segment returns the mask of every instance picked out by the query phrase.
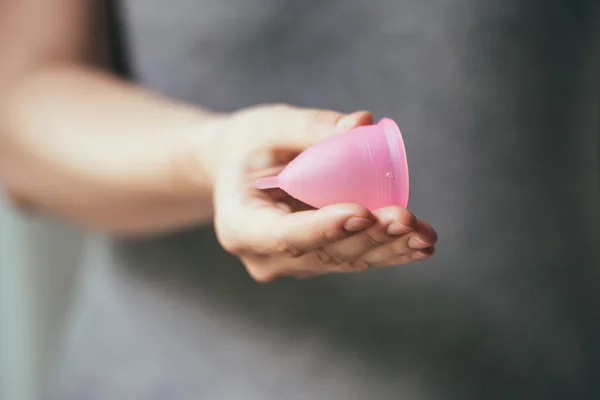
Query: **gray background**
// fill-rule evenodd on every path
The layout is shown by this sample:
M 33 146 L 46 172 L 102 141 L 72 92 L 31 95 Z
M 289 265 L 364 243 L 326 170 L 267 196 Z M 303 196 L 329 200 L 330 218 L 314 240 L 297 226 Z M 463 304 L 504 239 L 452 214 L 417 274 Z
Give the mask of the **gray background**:
M 263 102 L 282 102 L 350 111 L 366 108 L 397 120 L 404 134 L 409 155 L 412 187 L 411 208 L 438 229 L 441 241 L 435 259 L 416 265 L 353 276 L 332 276 L 307 282 L 285 281 L 263 286 L 252 282 L 235 260 L 220 251 L 210 228 L 134 244 L 94 236 L 88 244 L 84 275 L 51 388 L 60 399 L 368 399 L 594 399 L 598 326 L 598 144 L 597 97 L 599 13 L 596 1 L 521 1 L 441 0 L 385 1 L 181 0 L 169 1 L 130 0 L 125 2 L 130 47 L 139 81 L 169 95 L 223 111 Z

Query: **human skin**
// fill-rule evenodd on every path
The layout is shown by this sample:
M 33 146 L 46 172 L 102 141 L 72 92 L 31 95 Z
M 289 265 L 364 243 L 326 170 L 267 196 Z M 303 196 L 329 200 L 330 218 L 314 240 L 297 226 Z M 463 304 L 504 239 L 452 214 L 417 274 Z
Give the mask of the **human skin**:
M 137 236 L 182 229 L 214 220 L 217 235 L 223 247 L 240 258 L 251 276 L 258 281 L 267 282 L 281 276 L 307 277 L 334 272 L 357 272 L 372 266 L 389 266 L 409 263 L 432 255 L 437 238 L 434 230 L 407 210 L 397 206 L 371 211 L 357 204 L 336 204 L 315 211 L 277 190 L 260 191 L 251 186 L 255 179 L 275 173 L 297 154 L 314 143 L 357 126 L 372 123 L 372 115 L 364 110 L 348 114 L 330 110 L 304 109 L 286 105 L 260 105 L 224 115 L 167 98 L 112 75 L 103 65 L 98 41 L 94 7 L 78 0 L 21 0 L 3 4 L 0 18 L 0 180 L 6 193 L 17 204 L 52 214 L 90 228 L 116 235 Z

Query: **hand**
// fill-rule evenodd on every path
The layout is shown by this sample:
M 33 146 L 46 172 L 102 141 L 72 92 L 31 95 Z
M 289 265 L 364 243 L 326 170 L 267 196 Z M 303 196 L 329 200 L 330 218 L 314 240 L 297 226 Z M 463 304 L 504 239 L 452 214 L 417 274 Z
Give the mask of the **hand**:
M 265 191 L 255 189 L 253 185 L 256 179 L 277 174 L 294 157 L 309 146 L 327 137 L 373 122 L 369 112 L 358 112 L 348 115 L 326 110 L 303 109 L 280 106 L 262 106 L 242 111 L 221 119 L 214 125 L 215 151 L 213 155 L 215 226 L 221 244 L 228 251 L 240 257 L 251 276 L 257 281 L 266 282 L 281 276 L 304 278 L 334 272 L 351 272 L 362 271 L 372 266 L 390 266 L 409 263 L 432 255 L 437 238 L 435 231 L 426 223 L 419 220 L 408 210 L 396 206 L 388 207 L 371 212 L 358 204 L 337 204 L 314 210 L 278 189 Z

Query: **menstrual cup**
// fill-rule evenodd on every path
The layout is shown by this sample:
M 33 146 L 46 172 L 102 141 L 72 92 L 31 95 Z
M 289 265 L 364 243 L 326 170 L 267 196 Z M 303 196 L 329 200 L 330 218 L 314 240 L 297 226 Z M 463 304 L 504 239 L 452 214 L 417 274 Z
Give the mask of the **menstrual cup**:
M 287 165 L 278 176 L 259 179 L 254 186 L 260 189 L 280 188 L 293 197 L 311 206 L 318 208 L 337 203 L 358 203 L 372 210 L 387 206 L 396 205 L 407 207 L 409 190 L 409 180 L 406 153 L 400 130 L 393 120 L 384 118 L 378 124 L 359 127 L 345 133 L 331 137 L 308 148 Z

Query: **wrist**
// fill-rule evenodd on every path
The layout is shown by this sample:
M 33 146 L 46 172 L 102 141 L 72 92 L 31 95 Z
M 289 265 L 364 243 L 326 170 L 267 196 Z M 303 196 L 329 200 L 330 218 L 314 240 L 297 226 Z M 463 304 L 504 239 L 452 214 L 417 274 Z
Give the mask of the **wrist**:
M 195 199 L 208 197 L 212 198 L 215 179 L 217 172 L 220 137 L 223 131 L 222 126 L 227 116 L 223 114 L 193 111 L 184 113 L 177 124 L 177 133 L 171 137 L 168 165 L 169 169 L 168 174 L 169 186 L 175 195 Z

